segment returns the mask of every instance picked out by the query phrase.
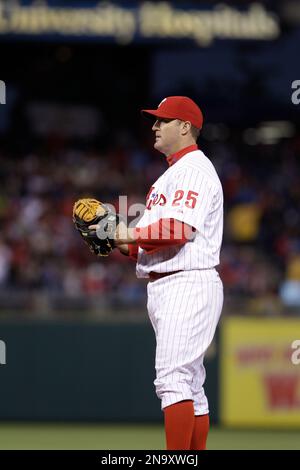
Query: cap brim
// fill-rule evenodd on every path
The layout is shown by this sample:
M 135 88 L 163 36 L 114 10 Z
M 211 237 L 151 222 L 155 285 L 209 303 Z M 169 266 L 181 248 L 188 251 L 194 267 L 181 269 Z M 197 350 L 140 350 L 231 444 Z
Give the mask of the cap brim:
M 154 117 L 154 118 L 158 118 L 175 119 L 174 116 L 168 115 L 166 114 L 168 113 L 162 113 L 158 110 L 144 109 L 145 110 L 141 110 L 141 114 L 146 118 L 150 119 Z

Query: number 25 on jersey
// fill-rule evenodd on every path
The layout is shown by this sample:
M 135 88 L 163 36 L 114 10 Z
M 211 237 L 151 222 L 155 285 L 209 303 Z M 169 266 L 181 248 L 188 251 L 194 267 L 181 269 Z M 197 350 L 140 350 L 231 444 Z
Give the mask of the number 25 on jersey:
M 184 199 L 185 199 L 184 205 L 187 207 L 192 209 L 195 208 L 197 201 L 198 193 L 194 191 L 188 191 L 185 195 L 186 192 L 182 190 L 177 190 L 175 193 L 174 198 L 172 204 L 173 207 L 180 207 Z

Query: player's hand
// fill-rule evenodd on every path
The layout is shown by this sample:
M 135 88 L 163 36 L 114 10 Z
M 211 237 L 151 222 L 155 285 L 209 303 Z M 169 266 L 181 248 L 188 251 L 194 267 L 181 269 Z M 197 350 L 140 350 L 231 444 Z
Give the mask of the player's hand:
M 119 249 L 120 253 L 126 256 L 129 256 L 129 248 L 128 244 L 121 244 L 123 245 L 119 245 L 118 244 L 117 249 Z

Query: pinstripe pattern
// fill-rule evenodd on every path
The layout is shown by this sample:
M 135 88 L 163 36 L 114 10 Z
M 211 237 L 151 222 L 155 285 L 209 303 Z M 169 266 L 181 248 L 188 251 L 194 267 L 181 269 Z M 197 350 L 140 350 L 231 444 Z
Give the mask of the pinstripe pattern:
M 157 396 L 161 399 L 162 408 L 183 400 L 193 400 L 195 415 L 202 415 L 208 413 L 208 403 L 203 386 L 205 380 L 204 355 L 213 338 L 223 305 L 223 285 L 215 268 L 218 264 L 223 230 L 223 192 L 218 176 L 211 162 L 200 150 L 186 154 L 162 175 L 153 186 L 154 194 L 163 194 L 168 202 L 164 205 L 152 204 L 145 212 L 138 225 L 142 228 L 162 218 L 174 218 L 193 226 L 197 229 L 195 240 L 178 247 L 171 247 L 149 255 L 140 248 L 137 265 L 137 277 L 147 277 L 150 271 L 161 273 L 176 271 L 182 271 L 148 283 L 148 314 L 156 335 L 156 377 L 155 384 Z M 198 195 L 194 207 L 187 207 L 190 203 L 186 197 L 190 191 Z M 184 195 L 177 205 L 171 204 L 179 193 Z
M 223 303 L 223 287 L 218 274 L 215 269 L 204 271 L 197 270 L 188 272 L 182 272 L 148 283 L 148 308 L 149 316 L 155 332 L 157 345 L 156 350 L 156 377 L 155 384 L 157 396 L 162 400 L 162 408 L 183 400 L 190 399 L 194 401 L 195 415 L 208 414 L 208 405 L 203 386 L 205 379 L 205 370 L 203 364 L 204 354 L 213 338 L 220 315 Z

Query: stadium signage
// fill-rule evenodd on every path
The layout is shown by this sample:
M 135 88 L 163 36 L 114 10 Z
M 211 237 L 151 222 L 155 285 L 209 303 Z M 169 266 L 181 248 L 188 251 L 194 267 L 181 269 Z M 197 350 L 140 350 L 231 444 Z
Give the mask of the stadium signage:
M 50 39 L 54 36 L 81 37 L 100 40 L 109 39 L 121 44 L 128 44 L 134 42 L 146 42 L 168 40 L 191 40 L 201 47 L 209 46 L 215 39 L 262 40 L 274 40 L 280 35 L 279 19 L 274 13 L 267 10 L 263 4 L 251 2 L 246 8 L 240 9 L 222 3 L 218 3 L 208 9 L 188 8 L 183 3 L 180 7 L 169 2 L 136 2 L 135 7 L 123 6 L 109 2 L 94 3 L 86 2 L 80 6 L 69 3 L 67 7 L 64 2 L 53 5 L 44 1 L 23 3 L 17 2 L 9 3 L 0 2 L 0 37 L 4 35 L 13 35 L 46 36 Z
M 222 323 L 221 340 L 222 349 L 220 354 L 222 375 L 221 380 L 221 416 L 222 424 L 234 426 L 248 426 L 280 428 L 300 428 L 300 376 L 299 372 L 300 356 L 300 339 L 294 339 L 295 331 L 299 331 L 300 325 L 300 319 L 291 317 L 265 318 L 259 318 L 230 316 Z

